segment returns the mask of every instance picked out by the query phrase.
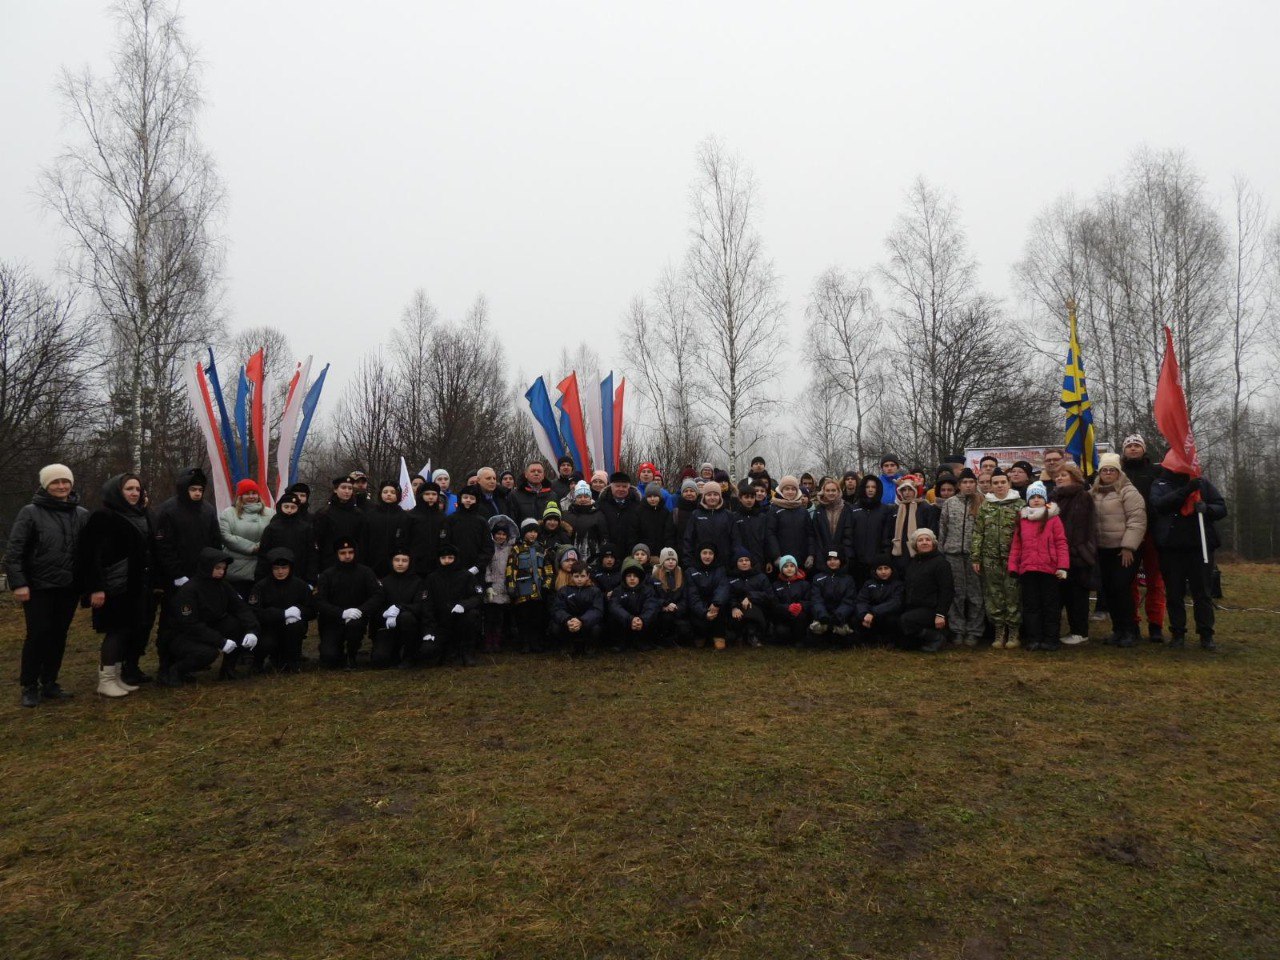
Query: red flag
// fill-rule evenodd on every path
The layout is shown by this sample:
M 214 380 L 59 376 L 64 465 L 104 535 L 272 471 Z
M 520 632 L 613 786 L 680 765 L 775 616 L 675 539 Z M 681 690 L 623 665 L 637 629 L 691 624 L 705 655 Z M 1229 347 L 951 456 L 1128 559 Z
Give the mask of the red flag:
M 1162 466 L 1177 473 L 1200 477 L 1201 471 L 1195 440 L 1191 427 L 1171 330 L 1165 325 L 1166 350 L 1158 382 L 1153 408 L 1154 417 L 1158 428 L 1169 445 L 1169 450 L 1162 461 Z M 1197 490 L 1188 499 L 1181 509 L 1182 515 L 1190 515 L 1200 498 Z
M 251 417 L 250 428 L 257 459 L 258 475 L 257 480 L 263 502 L 270 507 L 272 503 L 268 482 L 268 456 L 265 418 L 264 376 L 264 350 L 260 349 L 251 356 L 246 364 L 246 375 L 252 389 L 251 398 Z

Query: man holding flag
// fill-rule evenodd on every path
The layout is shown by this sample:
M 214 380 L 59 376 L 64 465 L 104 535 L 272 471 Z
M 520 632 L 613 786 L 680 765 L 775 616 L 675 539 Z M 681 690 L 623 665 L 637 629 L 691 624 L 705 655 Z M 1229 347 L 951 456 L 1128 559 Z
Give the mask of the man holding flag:
M 1172 648 L 1184 646 L 1187 627 L 1184 599 L 1188 590 L 1192 596 L 1196 628 L 1202 649 L 1214 650 L 1215 611 L 1209 587 L 1213 551 L 1219 544 L 1215 523 L 1228 515 L 1224 498 L 1202 475 L 1170 329 L 1165 327 L 1166 351 L 1156 391 L 1154 414 L 1159 430 L 1170 445 L 1159 474 L 1152 484 L 1149 504 L 1155 523 L 1154 535 L 1164 581 Z

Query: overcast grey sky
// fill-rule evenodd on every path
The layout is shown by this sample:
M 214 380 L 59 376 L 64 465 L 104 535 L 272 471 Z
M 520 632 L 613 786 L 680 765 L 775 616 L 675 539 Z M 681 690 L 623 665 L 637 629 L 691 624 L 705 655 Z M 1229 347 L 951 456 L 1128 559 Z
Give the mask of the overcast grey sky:
M 800 325 L 809 283 L 826 265 L 874 265 L 909 182 L 920 173 L 957 195 L 986 286 L 1011 297 L 1010 266 L 1020 255 L 1031 219 L 1063 191 L 1091 194 L 1121 170 L 1135 147 L 1184 147 L 1224 201 L 1235 173 L 1246 175 L 1280 208 L 1280 93 L 1275 66 L 1280 4 L 1179 2 L 980 3 L 452 3 L 189 0 L 182 6 L 189 35 L 207 63 L 203 136 L 229 189 L 227 307 L 234 327 L 274 323 L 341 375 L 364 347 L 384 340 L 415 288 L 422 286 L 447 317 L 460 315 L 478 292 L 486 293 L 512 369 L 548 369 L 562 345 L 587 340 L 607 360 L 623 357 L 615 331 L 630 299 L 684 252 L 695 151 L 702 138 L 716 134 L 754 170 L 763 199 L 759 226 L 784 282 L 790 318 Z M 105 4 L 91 0 L 5 0 L 0 53 L 0 257 L 52 274 L 62 236 L 33 196 L 37 172 L 60 148 L 62 114 L 53 86 L 61 65 L 106 67 L 113 39 Z

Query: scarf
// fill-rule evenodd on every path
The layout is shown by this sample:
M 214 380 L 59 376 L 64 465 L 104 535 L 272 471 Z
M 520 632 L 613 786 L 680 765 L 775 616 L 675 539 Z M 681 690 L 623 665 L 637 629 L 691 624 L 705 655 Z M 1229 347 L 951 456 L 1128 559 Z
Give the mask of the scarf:
M 896 557 L 902 557 L 904 541 L 909 556 L 914 557 L 916 553 L 915 534 L 917 527 L 918 503 L 914 500 L 907 503 L 899 503 L 895 518 L 895 526 L 892 550 L 892 555 Z

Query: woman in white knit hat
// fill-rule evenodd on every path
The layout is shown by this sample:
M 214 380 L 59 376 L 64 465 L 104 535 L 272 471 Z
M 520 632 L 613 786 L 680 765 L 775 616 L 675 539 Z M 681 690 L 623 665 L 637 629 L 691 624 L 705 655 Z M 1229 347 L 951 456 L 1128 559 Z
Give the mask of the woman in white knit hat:
M 40 489 L 18 513 L 9 536 L 5 565 L 10 589 L 23 608 L 26 630 L 21 663 L 22 706 L 37 707 L 42 700 L 57 700 L 71 697 L 58 685 L 58 676 L 78 598 L 73 575 L 79 536 L 89 513 L 78 504 L 72 471 L 64 464 L 50 464 L 39 471 Z

